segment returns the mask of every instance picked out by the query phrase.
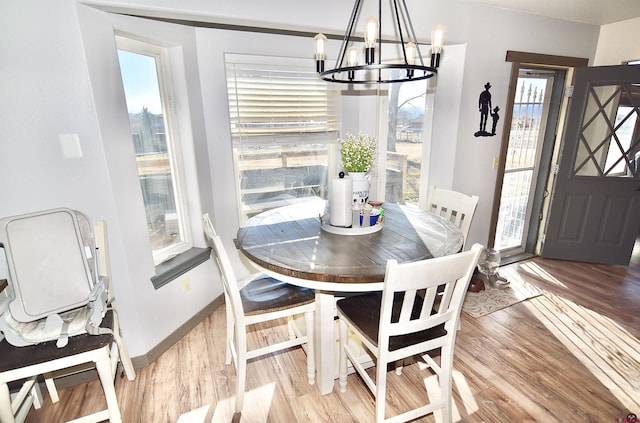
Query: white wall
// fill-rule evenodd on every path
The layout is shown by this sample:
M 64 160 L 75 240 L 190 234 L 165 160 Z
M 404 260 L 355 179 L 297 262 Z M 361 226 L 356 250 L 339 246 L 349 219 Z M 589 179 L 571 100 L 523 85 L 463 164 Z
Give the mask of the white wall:
M 508 124 L 502 118 L 499 123 L 496 137 L 477 137 L 473 135 L 479 128 L 478 97 L 487 81 L 491 83 L 492 105 L 501 107 L 501 116 L 504 116 L 511 66 L 505 59 L 506 50 L 590 58 L 593 54 L 597 40 L 597 27 L 528 15 L 523 15 L 504 10 L 475 7 L 468 9 L 464 15 L 463 26 L 466 30 L 464 36 L 467 41 L 461 104 L 457 126 L 457 141 L 453 188 L 459 191 L 480 196 L 478 206 L 469 234 L 467 245 L 477 242 L 487 244 L 495 183 L 497 171 L 493 169 L 493 158 L 499 156 L 503 125 Z M 437 114 L 440 104 L 435 104 Z M 447 120 L 443 115 L 441 121 Z
M 594 66 L 617 65 L 627 61 L 636 60 L 640 60 L 640 21 L 640 17 L 636 18 L 601 26 L 598 44 L 594 60 Z
M 144 354 L 222 293 L 215 265 L 210 261 L 190 271 L 186 275 L 155 291 L 149 279 L 155 273 L 146 226 L 146 219 L 134 159 L 135 155 L 131 140 L 114 39 L 114 30 L 141 36 L 151 41 L 161 42 L 172 50 L 171 54 L 184 62 L 185 75 L 178 79 L 186 86 L 188 98 L 174 97 L 175 106 L 179 113 L 185 110 L 189 111 L 194 148 L 199 151 L 182 150 L 183 155 L 189 156 L 190 163 L 196 162 L 196 174 L 200 175 L 203 197 L 210 199 L 212 191 L 208 182 L 208 164 L 205 159 L 196 160 L 207 150 L 203 118 L 194 30 L 183 26 L 163 24 L 133 18 L 113 17 L 84 6 L 79 6 L 80 23 L 98 122 L 113 192 L 122 239 L 122 253 L 133 294 L 124 305 L 118 300 L 124 322 L 127 314 L 139 325 L 139 334 L 126 336 L 133 356 Z M 201 247 L 205 245 L 199 221 L 202 210 L 199 192 L 193 192 L 192 186 L 189 201 L 190 213 L 196 224 L 194 228 L 194 244 Z M 190 290 L 184 293 L 182 282 L 184 277 L 190 278 Z M 186 170 L 193 174 L 194 168 Z
M 217 272 L 211 262 L 191 272 L 191 292 L 184 293 L 179 279 L 155 291 L 149 282 L 153 270 L 118 67 L 113 36 L 114 26 L 155 39 L 165 39 L 169 45 L 180 46 L 186 66 L 197 175 L 199 180 L 200 208 L 211 213 L 230 250 L 238 226 L 222 55 L 229 52 L 311 57 L 312 38 L 261 35 L 201 28 L 196 30 L 166 23 L 150 22 L 122 16 L 116 18 L 73 0 L 44 1 L 3 0 L 0 6 L 0 165 L 2 171 L 0 217 L 63 205 L 85 211 L 93 220 L 106 219 L 108 223 L 115 288 L 124 330 L 133 357 L 147 352 L 221 293 Z M 460 1 L 408 0 L 419 39 L 428 40 L 434 23 L 447 24 L 450 53 L 448 64 L 445 50 L 435 106 L 430 177 L 437 184 L 480 196 L 479 208 L 471 229 L 469 242 L 486 242 L 495 180 L 492 160 L 499 152 L 501 129 L 495 137 L 478 139 L 473 136 L 478 122 L 477 98 L 487 80 L 492 83 L 493 104 L 504 107 L 510 68 L 504 60 L 506 49 L 593 58 L 598 34 L 597 27 L 470 5 Z M 266 24 L 276 27 L 342 32 L 352 5 L 342 0 L 319 2 L 297 2 L 290 0 L 228 2 L 193 0 L 100 1 L 103 8 L 144 7 L 159 15 L 198 16 L 204 19 Z M 57 136 L 62 133 L 79 133 L 84 156 L 78 159 L 63 159 Z
M 190 272 L 191 290 L 184 294 L 180 280 L 154 291 L 150 279 L 154 271 L 129 129 L 111 22 L 105 14 L 67 0 L 54 2 L 3 2 L 0 11 L 1 93 L 0 114 L 0 166 L 2 170 L 0 215 L 5 216 L 62 206 L 78 209 L 88 214 L 92 220 L 106 219 L 108 228 L 114 289 L 125 335 L 132 356 L 144 355 L 222 292 L 215 268 L 211 261 Z M 58 137 L 62 132 L 79 134 L 83 158 L 63 159 Z M 194 48 L 193 29 L 172 32 L 170 26 L 163 25 L 162 37 L 174 38 Z M 194 115 L 202 116 L 199 85 L 197 99 L 191 110 Z M 186 60 L 190 69 L 198 69 L 195 55 Z M 204 142 L 202 123 L 194 132 Z M 205 246 L 201 238 L 198 245 Z
M 313 43 L 307 39 L 300 37 L 290 37 L 279 35 L 197 28 L 196 32 L 197 40 L 199 72 L 201 76 L 202 98 L 208 145 L 207 155 L 211 174 L 206 186 L 210 184 L 213 194 L 213 220 L 217 230 L 227 246 L 227 251 L 235 262 L 241 260 L 231 240 L 236 236 L 239 219 L 236 198 L 235 183 L 236 179 L 233 165 L 224 57 L 225 53 L 259 55 L 296 58 L 305 57 Z M 238 273 L 248 273 L 248 269 L 238 268 Z

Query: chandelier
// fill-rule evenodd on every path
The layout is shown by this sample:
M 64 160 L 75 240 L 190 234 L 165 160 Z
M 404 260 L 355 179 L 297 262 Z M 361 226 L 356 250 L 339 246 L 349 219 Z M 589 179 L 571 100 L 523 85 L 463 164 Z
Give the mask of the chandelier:
M 317 34 L 314 39 L 315 46 L 316 70 L 322 79 L 329 82 L 356 84 L 389 83 L 413 81 L 426 79 L 434 76 L 437 72 L 444 40 L 445 26 L 437 25 L 432 29 L 431 60 L 430 66 L 425 66 L 415 34 L 405 0 L 389 0 L 391 8 L 391 18 L 397 29 L 396 39 L 389 42 L 401 47 L 401 61 L 397 63 L 382 63 L 382 46 L 383 42 L 381 37 L 382 7 L 382 0 L 378 0 L 378 17 L 371 16 L 364 22 L 364 64 L 359 64 L 360 48 L 354 38 L 354 29 L 362 8 L 362 0 L 356 0 L 342 43 L 336 62 L 336 68 L 328 70 L 323 69 L 326 54 L 327 38 L 323 33 Z

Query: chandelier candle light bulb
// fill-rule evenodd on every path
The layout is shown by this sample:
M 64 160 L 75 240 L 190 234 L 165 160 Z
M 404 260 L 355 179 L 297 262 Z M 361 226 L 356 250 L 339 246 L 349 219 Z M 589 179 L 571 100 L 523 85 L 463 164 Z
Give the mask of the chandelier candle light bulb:
M 355 46 L 353 46 L 349 48 L 348 53 L 348 65 L 349 67 L 353 67 L 357 66 L 358 60 L 358 48 Z M 354 71 L 350 70 L 348 75 L 349 79 L 353 79 L 354 77 Z
M 364 38 L 365 44 L 366 50 L 365 48 L 366 63 L 369 65 L 375 62 L 375 46 L 378 36 L 379 25 L 378 20 L 374 17 L 369 17 L 365 23 Z
M 432 44 L 431 66 L 436 68 L 439 67 L 440 58 L 444 42 L 446 30 L 445 26 L 438 24 L 432 30 L 431 38 Z
M 324 34 L 320 33 L 314 37 L 315 50 L 316 66 L 316 71 L 320 72 L 324 71 L 324 62 L 326 55 L 326 50 L 327 38 Z
M 415 63 L 416 49 L 416 45 L 412 42 L 408 42 L 405 46 L 404 52 L 406 57 L 405 57 L 407 64 L 413 66 Z M 407 69 L 407 73 L 409 78 L 413 77 L 413 69 Z

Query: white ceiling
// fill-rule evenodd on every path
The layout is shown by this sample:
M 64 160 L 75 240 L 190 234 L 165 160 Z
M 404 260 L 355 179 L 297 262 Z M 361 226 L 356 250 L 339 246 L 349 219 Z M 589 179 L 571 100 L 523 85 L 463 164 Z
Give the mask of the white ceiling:
M 640 17 L 640 0 L 468 0 L 466 1 L 484 4 L 501 8 L 579 22 L 602 25 L 638 17 Z

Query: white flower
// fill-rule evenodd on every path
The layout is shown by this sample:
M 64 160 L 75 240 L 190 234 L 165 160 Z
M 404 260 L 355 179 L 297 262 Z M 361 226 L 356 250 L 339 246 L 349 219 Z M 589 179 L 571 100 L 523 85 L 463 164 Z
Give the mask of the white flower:
M 348 172 L 367 172 L 373 166 L 377 144 L 376 138 L 372 138 L 367 135 L 360 134 L 357 139 L 351 133 L 347 133 L 346 140 L 338 139 L 341 146 L 342 166 Z

